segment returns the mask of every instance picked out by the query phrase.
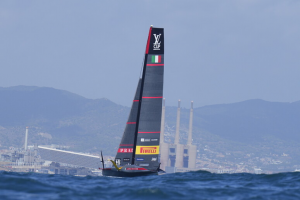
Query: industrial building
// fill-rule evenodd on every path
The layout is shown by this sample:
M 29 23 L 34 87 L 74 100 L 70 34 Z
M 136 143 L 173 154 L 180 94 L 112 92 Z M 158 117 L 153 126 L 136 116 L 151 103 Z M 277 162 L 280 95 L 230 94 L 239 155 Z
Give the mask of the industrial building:
M 27 142 L 28 140 L 28 127 L 26 127 L 25 138 L 24 148 L 14 148 L 12 147 L 8 150 L 2 153 L 1 153 L 0 157 L 1 167 L 5 168 L 7 171 L 26 172 L 34 172 L 40 170 L 41 168 L 42 163 L 38 154 L 37 145 L 33 145 L 29 146 Z
M 40 146 L 39 145 L 38 150 L 42 159 L 45 160 L 54 162 L 61 163 L 72 166 L 76 166 L 88 168 L 93 169 L 99 169 L 102 165 L 98 156 L 95 156 L 87 154 L 79 153 L 68 151 L 56 149 Z
M 50 147 L 34 145 L 32 146 L 28 146 L 28 127 L 26 127 L 24 148 L 12 148 L 4 153 L 0 153 L 0 166 L 2 170 L 21 172 L 34 172 L 51 174 L 74 175 L 101 175 L 99 168 L 102 167 L 102 164 L 99 157 L 87 154 L 73 152 L 64 150 L 68 146 L 55 145 L 51 145 Z M 110 166 L 110 162 L 106 165 Z
M 161 150 L 160 155 L 161 168 L 167 172 L 180 172 L 191 171 L 196 170 L 196 163 L 197 149 L 196 145 L 192 145 L 192 137 L 193 115 L 193 100 L 191 104 L 188 135 L 187 144 L 180 144 L 180 110 L 181 112 L 180 103 L 180 99 L 178 102 L 177 115 L 176 126 L 176 130 L 174 144 L 164 142 L 165 117 L 165 99 L 163 100 L 162 117 L 161 129 L 160 142 L 160 146 Z

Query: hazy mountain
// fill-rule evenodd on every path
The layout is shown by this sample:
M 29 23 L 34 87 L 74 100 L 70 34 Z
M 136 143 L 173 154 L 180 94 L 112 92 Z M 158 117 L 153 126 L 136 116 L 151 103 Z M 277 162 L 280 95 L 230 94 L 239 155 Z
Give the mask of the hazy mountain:
M 23 144 L 25 127 L 29 125 L 30 131 L 30 143 L 36 142 L 42 144 L 50 143 L 70 145 L 73 149 L 78 150 L 90 151 L 95 148 L 100 149 L 100 148 L 107 149 L 116 148 L 123 130 L 122 131 L 129 108 L 115 104 L 107 99 L 101 99 L 91 100 L 69 92 L 51 88 L 18 86 L 16 87 L 0 88 L 0 126 L 2 127 L 0 131 L 0 143 L 2 146 L 15 145 L 19 146 Z
M 70 145 L 72 150 L 89 151 L 98 151 L 102 148 L 106 154 L 114 155 L 123 132 L 129 111 L 128 107 L 118 105 L 107 99 L 101 99 L 91 100 L 69 92 L 51 88 L 39 87 L 18 86 L 6 88 L 0 88 L 0 145 L 5 148 L 11 145 L 23 146 L 25 127 L 30 126 L 29 144 L 35 143 L 44 144 L 59 144 Z M 219 152 L 244 153 L 275 153 L 279 154 L 286 153 L 296 156 L 300 155 L 299 147 L 300 131 L 300 101 L 292 103 L 269 102 L 261 100 L 249 100 L 244 102 L 206 106 L 194 109 L 194 124 L 193 129 L 194 141 L 198 146 L 201 154 L 204 149 L 209 148 Z M 177 107 L 166 107 L 166 141 L 171 142 L 174 138 Z M 186 142 L 188 128 L 189 110 L 182 108 L 181 119 L 181 143 Z
M 230 104 L 207 106 L 195 109 L 195 113 L 196 119 L 194 120 L 202 123 L 195 123 L 195 127 L 203 129 L 227 139 L 240 142 L 251 143 L 259 140 L 267 136 L 271 136 L 286 140 L 300 140 L 300 125 L 299 121 L 300 117 L 300 102 L 288 103 L 269 102 L 261 100 L 249 100 L 247 101 Z

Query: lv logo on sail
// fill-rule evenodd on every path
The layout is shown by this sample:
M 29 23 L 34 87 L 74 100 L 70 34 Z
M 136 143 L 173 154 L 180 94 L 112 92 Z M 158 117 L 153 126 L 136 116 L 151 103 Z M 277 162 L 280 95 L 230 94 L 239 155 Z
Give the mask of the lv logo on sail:
M 160 39 L 161 34 L 156 35 L 158 34 L 153 34 L 155 39 L 155 42 L 153 44 L 153 50 L 160 50 L 160 46 L 161 42 L 159 41 Z

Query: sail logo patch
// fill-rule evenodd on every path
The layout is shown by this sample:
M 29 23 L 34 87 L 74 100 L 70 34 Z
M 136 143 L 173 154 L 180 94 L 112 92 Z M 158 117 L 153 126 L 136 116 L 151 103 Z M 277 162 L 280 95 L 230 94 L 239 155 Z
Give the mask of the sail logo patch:
M 148 138 L 141 138 L 141 142 L 150 142 L 150 139 Z
M 142 154 L 146 155 L 155 154 L 159 154 L 159 146 L 136 146 L 136 154 Z
M 162 62 L 161 59 L 162 56 L 160 55 L 152 55 L 151 59 L 151 63 L 161 63 Z
M 119 148 L 118 151 L 118 153 L 133 153 L 133 148 Z
M 153 44 L 153 50 L 160 50 L 160 46 L 161 42 L 159 41 L 161 36 L 161 34 L 153 34 L 155 39 L 155 42 Z

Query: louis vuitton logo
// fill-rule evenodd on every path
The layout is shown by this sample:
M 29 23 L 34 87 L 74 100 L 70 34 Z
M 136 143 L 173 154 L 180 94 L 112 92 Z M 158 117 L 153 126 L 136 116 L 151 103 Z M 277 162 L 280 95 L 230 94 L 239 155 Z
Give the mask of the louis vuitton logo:
M 159 42 L 161 34 L 153 34 L 155 39 L 155 42 L 153 44 L 153 50 L 160 50 L 160 46 L 161 42 L 160 40 Z

